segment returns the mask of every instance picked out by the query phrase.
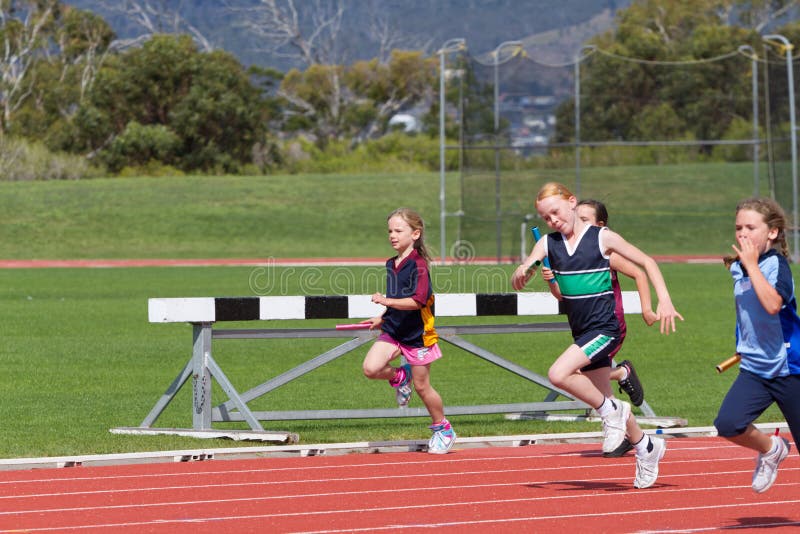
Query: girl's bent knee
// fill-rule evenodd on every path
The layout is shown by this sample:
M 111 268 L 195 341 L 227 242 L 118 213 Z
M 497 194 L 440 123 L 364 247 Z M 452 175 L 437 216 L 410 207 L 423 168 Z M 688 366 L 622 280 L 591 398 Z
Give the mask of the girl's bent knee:
M 374 379 L 378 378 L 377 375 L 380 369 L 376 369 L 365 365 L 362 368 L 363 373 L 366 378 L 370 379 Z
M 734 419 L 720 415 L 714 420 L 714 425 L 717 430 L 717 434 L 721 437 L 729 438 L 737 436 L 743 433 L 746 426 L 742 429 L 740 423 L 738 424 Z
M 557 387 L 563 387 L 566 377 L 562 374 L 557 372 L 552 369 L 550 369 L 548 373 L 548 379 L 551 384 Z

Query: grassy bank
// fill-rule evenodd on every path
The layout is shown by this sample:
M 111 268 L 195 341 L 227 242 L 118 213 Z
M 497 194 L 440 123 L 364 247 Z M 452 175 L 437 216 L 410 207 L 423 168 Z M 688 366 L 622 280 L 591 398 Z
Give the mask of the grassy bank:
M 304 175 L 252 177 L 127 178 L 64 182 L 0 182 L 0 201 L 4 207 L 3 238 L 0 242 L 0 257 L 8 259 L 129 258 L 211 258 L 380 257 L 386 254 L 385 216 L 397 206 L 414 206 L 428 222 L 427 240 L 437 257 L 440 253 L 440 180 L 438 174 L 384 174 L 376 175 Z M 738 200 L 753 193 L 752 167 L 741 163 L 584 169 L 581 180 L 581 196 L 601 199 L 608 204 L 613 228 L 652 254 L 726 254 L 730 249 L 733 210 Z M 501 195 L 502 209 L 525 214 L 534 213 L 533 198 L 543 182 L 557 178 L 575 189 L 575 177 L 563 170 L 504 174 Z M 481 255 L 494 256 L 497 229 L 493 219 L 464 219 L 469 232 L 459 237 L 472 242 Z M 520 252 L 511 245 L 519 236 L 521 219 L 509 218 L 501 229 L 503 256 Z M 447 214 L 462 208 L 458 176 L 449 176 L 446 183 Z M 470 177 L 485 192 L 478 203 L 495 208 L 495 176 Z M 447 249 L 458 236 L 456 217 L 448 217 Z

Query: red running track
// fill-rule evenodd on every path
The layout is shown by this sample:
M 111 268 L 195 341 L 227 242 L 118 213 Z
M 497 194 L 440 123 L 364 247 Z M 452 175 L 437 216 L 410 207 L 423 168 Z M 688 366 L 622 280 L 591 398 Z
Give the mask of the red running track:
M 203 462 L 89 467 L 0 472 L 0 532 L 218 533 L 223 532 L 348 532 L 415 531 L 425 528 L 449 528 L 460 532 L 695 532 L 728 529 L 744 532 L 770 528 L 769 533 L 796 531 L 800 525 L 800 461 L 795 448 L 781 467 L 777 482 L 766 494 L 755 494 L 750 487 L 755 455 L 718 438 L 671 438 L 656 485 L 646 490 L 633 489 L 634 459 L 631 453 L 622 458 L 606 459 L 599 454 L 599 444 L 569 444 L 457 449 L 445 456 L 433 456 L 421 452 L 207 461 Z

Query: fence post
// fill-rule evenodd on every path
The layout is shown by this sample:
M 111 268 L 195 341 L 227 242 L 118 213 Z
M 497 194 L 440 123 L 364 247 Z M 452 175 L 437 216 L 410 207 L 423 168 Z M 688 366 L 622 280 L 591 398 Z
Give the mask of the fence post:
M 798 236 L 798 209 L 797 202 L 798 198 L 797 169 L 797 134 L 796 121 L 792 55 L 793 45 L 786 37 L 777 34 L 763 36 L 763 39 L 768 42 L 777 40 L 781 43 L 786 55 L 787 71 L 789 96 L 790 118 L 791 154 L 792 162 L 792 179 L 793 243 L 792 258 L 795 263 L 800 259 Z
M 445 147 L 446 143 L 445 122 L 445 108 L 446 104 L 445 85 L 445 55 L 448 53 L 458 51 L 465 47 L 465 40 L 462 38 L 447 40 L 438 52 L 440 56 L 440 111 L 439 115 L 440 145 L 440 192 L 439 196 L 440 204 L 440 250 L 441 264 L 446 265 L 446 166 Z

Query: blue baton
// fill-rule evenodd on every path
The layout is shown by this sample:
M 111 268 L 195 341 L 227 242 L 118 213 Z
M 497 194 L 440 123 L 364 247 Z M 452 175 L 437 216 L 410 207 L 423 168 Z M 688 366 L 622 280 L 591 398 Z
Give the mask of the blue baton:
M 532 227 L 531 230 L 536 244 L 541 238 L 541 235 L 538 227 Z M 551 269 L 547 255 L 543 258 L 542 263 L 546 269 Z M 555 279 L 552 279 L 548 282 L 552 283 L 550 284 L 555 283 Z

